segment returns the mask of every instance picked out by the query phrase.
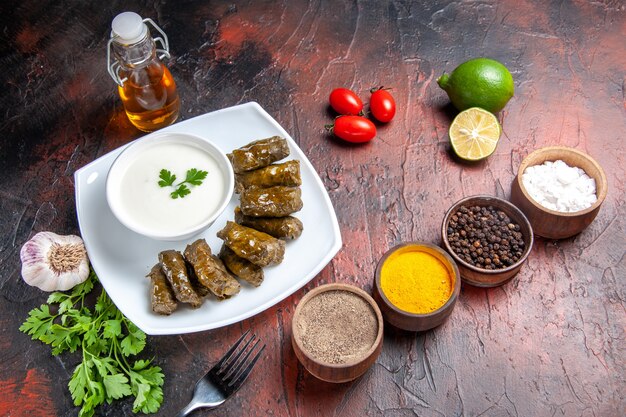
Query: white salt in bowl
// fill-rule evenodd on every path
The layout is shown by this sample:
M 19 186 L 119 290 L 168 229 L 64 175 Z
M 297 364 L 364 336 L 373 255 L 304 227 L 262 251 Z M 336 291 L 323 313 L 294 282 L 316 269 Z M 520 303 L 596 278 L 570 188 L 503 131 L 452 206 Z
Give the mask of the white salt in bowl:
M 606 176 L 602 168 L 591 156 L 572 148 L 560 146 L 553 146 L 539 149 L 528 155 L 520 164 L 517 175 L 511 185 L 511 201 L 526 215 L 532 226 L 534 234 L 540 236 L 551 239 L 561 239 L 573 236 L 584 230 L 595 218 L 606 196 L 608 188 Z M 591 206 L 581 211 L 565 213 L 546 208 L 532 198 L 523 183 L 522 176 L 528 167 L 540 165 L 547 161 L 557 161 L 562 160 L 571 167 L 581 168 L 587 175 L 595 180 L 597 201 Z

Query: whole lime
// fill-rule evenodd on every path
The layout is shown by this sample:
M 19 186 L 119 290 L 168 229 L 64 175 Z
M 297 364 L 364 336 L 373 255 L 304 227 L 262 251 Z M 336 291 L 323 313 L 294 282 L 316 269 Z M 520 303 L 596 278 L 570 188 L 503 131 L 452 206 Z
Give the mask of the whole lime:
M 512 75 L 506 67 L 498 61 L 487 58 L 476 58 L 465 62 L 460 65 L 449 75 L 445 73 L 436 81 L 448 95 L 454 106 L 461 111 L 473 107 L 480 107 L 492 113 L 497 113 L 503 108 L 514 94 L 514 84 Z

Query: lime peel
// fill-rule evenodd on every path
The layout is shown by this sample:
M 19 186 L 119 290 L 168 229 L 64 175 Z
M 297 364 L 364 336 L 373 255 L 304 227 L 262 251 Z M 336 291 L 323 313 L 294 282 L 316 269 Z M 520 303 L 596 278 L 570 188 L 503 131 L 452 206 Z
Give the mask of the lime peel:
M 438 85 L 443 89 L 446 90 L 448 84 L 449 78 L 449 76 L 445 71 L 437 80 Z
M 514 94 L 514 81 L 510 72 L 503 64 L 495 60 L 487 58 L 475 58 L 462 63 L 449 74 L 444 72 L 437 80 L 438 85 L 446 92 L 452 103 L 458 110 L 462 111 L 474 107 L 480 107 L 495 114 L 503 109 Z

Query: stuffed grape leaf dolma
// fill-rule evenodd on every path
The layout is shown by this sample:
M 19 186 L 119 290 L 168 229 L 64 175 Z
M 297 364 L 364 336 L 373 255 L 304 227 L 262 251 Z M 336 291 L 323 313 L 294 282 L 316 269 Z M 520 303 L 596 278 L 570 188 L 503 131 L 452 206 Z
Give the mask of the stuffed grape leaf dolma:
M 286 140 L 278 136 L 274 136 L 269 138 L 258 140 L 250 143 L 240 148 L 234 150 L 227 155 L 233 167 L 234 173 L 240 173 L 264 167 L 272 163 L 282 159 L 288 156 L 290 151 Z
M 210 290 L 217 298 L 222 299 L 228 298 L 238 293 L 240 289 L 240 285 L 238 281 L 230 275 L 219 258 L 212 255 L 210 247 L 204 239 L 199 239 L 186 247 L 184 255 L 188 262 L 191 264 L 196 275 L 201 284 Z
M 297 218 L 292 216 L 280 217 L 253 217 L 244 215 L 239 207 L 235 207 L 235 222 L 244 226 L 250 227 L 257 230 L 268 234 L 276 238 L 287 240 L 297 239 L 301 234 L 303 230 L 303 223 Z
M 219 256 L 228 270 L 234 274 L 237 277 L 247 282 L 256 287 L 260 285 L 264 278 L 264 274 L 262 268 L 237 255 L 228 246 L 223 245 L 220 251 Z
M 166 277 L 161 268 L 161 264 L 156 264 L 147 276 L 151 281 L 150 295 L 151 301 L 151 305 L 153 312 L 163 315 L 169 315 L 176 310 L 178 306 L 172 289 Z
M 201 297 L 206 297 L 211 291 L 201 283 L 198 278 L 192 266 L 187 260 L 186 264 L 187 268 L 187 272 L 191 283 L 196 293 Z
M 275 238 L 265 233 L 228 221 L 225 227 L 217 233 L 218 237 L 224 240 L 225 245 L 229 247 L 235 254 L 261 267 L 279 264 L 283 260 L 285 249 L 285 242 Z
M 275 186 L 266 188 L 251 187 L 244 190 L 240 196 L 240 207 L 243 214 L 247 216 L 260 217 L 283 217 L 298 211 L 302 209 L 303 205 L 301 197 L 301 189 L 298 187 Z
M 259 187 L 270 187 L 279 185 L 286 186 L 299 186 L 302 184 L 300 172 L 300 162 L 297 160 L 292 160 L 278 164 L 272 164 L 265 167 L 235 175 L 235 191 L 240 194 L 243 189 L 254 186 Z
M 159 253 L 158 257 L 162 270 L 171 286 L 174 292 L 176 299 L 181 302 L 188 303 L 194 308 L 198 308 L 202 303 L 202 299 L 195 291 L 187 273 L 186 265 L 183 257 L 178 251 L 172 250 L 167 250 Z

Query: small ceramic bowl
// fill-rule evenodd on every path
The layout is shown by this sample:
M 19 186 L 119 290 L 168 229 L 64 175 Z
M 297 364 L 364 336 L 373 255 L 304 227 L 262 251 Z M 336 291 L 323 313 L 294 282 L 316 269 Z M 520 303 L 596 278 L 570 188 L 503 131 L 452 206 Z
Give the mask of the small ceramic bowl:
M 467 284 L 479 287 L 494 287 L 502 285 L 508 282 L 518 273 L 531 251 L 534 240 L 533 230 L 530 223 L 523 213 L 514 205 L 508 201 L 496 197 L 480 195 L 464 198 L 457 202 L 448 210 L 443 219 L 441 232 L 443 245 L 448 252 L 456 262 L 460 271 L 462 281 Z M 474 206 L 484 207 L 491 206 L 502 211 L 520 226 L 520 230 L 524 241 L 525 247 L 521 257 L 517 262 L 507 267 L 493 270 L 480 268 L 473 265 L 467 262 L 456 254 L 452 249 L 447 233 L 448 225 L 452 216 L 462 205 L 467 207 Z
M 512 183 L 511 194 L 511 199 L 525 214 L 532 225 L 534 233 L 540 236 L 551 239 L 562 239 L 576 235 L 586 228 L 595 218 L 607 194 L 608 185 L 604 171 L 598 163 L 588 155 L 575 149 L 561 146 L 539 148 L 524 159 L 519 167 L 517 175 Z M 597 200 L 591 207 L 577 212 L 565 213 L 556 211 L 543 207 L 531 197 L 525 188 L 522 181 L 522 175 L 529 166 L 540 165 L 547 161 L 555 161 L 562 160 L 568 165 L 581 168 L 589 176 L 595 180 Z
M 378 263 L 375 274 L 374 298 L 381 308 L 383 316 L 388 323 L 400 329 L 410 331 L 425 331 L 441 325 L 449 316 L 454 308 L 456 302 L 460 292 L 461 281 L 459 270 L 453 259 L 442 249 L 437 246 L 421 242 L 410 242 L 395 246 L 385 253 Z M 452 291 L 447 301 L 438 309 L 429 313 L 417 314 L 405 311 L 394 305 L 385 294 L 381 286 L 381 273 L 382 267 L 385 262 L 393 253 L 417 251 L 426 253 L 434 257 L 444 265 L 448 272 L 449 277 L 454 281 L 452 284 Z
M 359 288 L 352 285 L 334 283 L 320 286 L 307 293 L 299 303 L 295 311 L 292 323 L 292 345 L 297 357 L 304 367 L 314 376 L 326 382 L 339 383 L 352 381 L 362 375 L 374 364 L 382 349 L 383 337 L 383 318 L 380 310 L 371 296 Z M 345 291 L 356 295 L 371 307 L 377 326 L 376 335 L 371 347 L 354 358 L 343 363 L 336 363 L 324 362 L 312 354 L 305 346 L 303 339 L 305 330 L 301 328 L 302 312 L 307 303 L 324 293 Z M 350 328 L 346 326 L 345 331 L 350 332 Z
M 111 211 L 122 224 L 132 231 L 156 240 L 177 241 L 188 239 L 211 226 L 224 210 L 230 201 L 234 191 L 234 175 L 232 167 L 225 154 L 211 142 L 203 138 L 188 134 L 167 132 L 151 134 L 137 140 L 124 149 L 114 161 L 108 173 L 106 184 L 106 198 Z M 172 193 L 177 190 L 186 179 L 192 169 L 209 173 L 200 182 L 184 183 L 189 193 L 172 198 Z M 177 178 L 170 184 L 160 185 L 162 170 L 167 170 Z

